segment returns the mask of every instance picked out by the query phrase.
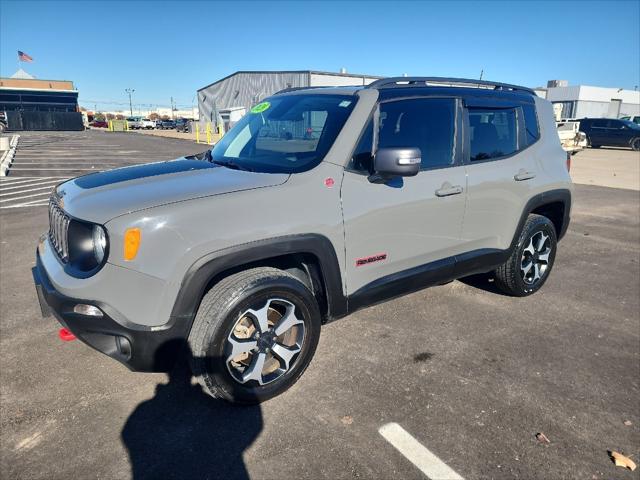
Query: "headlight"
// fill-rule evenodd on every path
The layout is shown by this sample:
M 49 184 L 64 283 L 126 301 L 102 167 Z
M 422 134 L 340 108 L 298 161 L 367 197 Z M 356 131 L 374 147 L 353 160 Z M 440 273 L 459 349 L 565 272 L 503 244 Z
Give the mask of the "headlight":
M 66 268 L 67 272 L 73 276 L 82 278 L 95 274 L 104 264 L 109 254 L 109 245 L 108 232 L 102 226 L 88 222 L 72 219 L 69 225 L 67 237 L 68 243 L 69 256 Z
M 106 245 L 106 234 L 103 227 L 98 225 L 94 225 L 93 230 L 93 252 L 95 256 L 97 263 L 101 264 L 104 259 L 105 255 Z

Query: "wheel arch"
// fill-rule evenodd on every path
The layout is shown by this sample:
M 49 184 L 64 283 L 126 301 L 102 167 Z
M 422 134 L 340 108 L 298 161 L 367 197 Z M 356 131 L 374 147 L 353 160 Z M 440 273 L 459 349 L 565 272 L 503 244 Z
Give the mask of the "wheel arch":
M 272 238 L 236 246 L 206 255 L 195 262 L 185 274 L 172 310 L 170 322 L 186 322 L 183 327 L 188 335 L 202 298 L 209 289 L 224 277 L 242 270 L 263 266 L 279 268 L 293 274 L 309 287 L 317 298 L 325 321 L 346 315 L 347 311 L 346 297 L 344 297 L 341 271 L 335 250 L 331 242 L 327 237 L 317 234 L 303 234 Z
M 558 241 L 562 238 L 566 232 L 570 221 L 570 214 L 572 197 L 570 189 L 555 189 L 537 195 L 531 198 L 525 206 L 516 231 L 513 238 L 510 250 L 514 249 L 527 218 L 531 214 L 537 214 L 547 217 L 555 226 Z

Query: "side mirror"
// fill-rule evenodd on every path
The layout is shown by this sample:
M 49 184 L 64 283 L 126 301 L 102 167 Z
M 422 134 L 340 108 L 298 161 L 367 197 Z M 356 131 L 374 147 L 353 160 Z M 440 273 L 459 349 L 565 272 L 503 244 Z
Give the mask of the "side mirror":
M 374 158 L 374 174 L 369 178 L 373 182 L 385 181 L 395 177 L 405 177 L 417 175 L 420 170 L 421 162 L 421 150 L 418 148 L 403 148 L 394 147 L 390 148 L 379 148 Z

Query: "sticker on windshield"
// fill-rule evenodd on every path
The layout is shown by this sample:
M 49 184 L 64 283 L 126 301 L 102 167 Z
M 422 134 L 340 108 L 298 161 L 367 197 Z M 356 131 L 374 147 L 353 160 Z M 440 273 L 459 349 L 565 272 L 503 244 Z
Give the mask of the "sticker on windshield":
M 258 104 L 251 108 L 250 112 L 255 114 L 264 112 L 265 111 L 270 108 L 271 103 L 266 101 Z
M 339 107 L 341 107 L 345 108 L 349 106 L 352 102 L 347 100 L 344 100 L 339 103 Z

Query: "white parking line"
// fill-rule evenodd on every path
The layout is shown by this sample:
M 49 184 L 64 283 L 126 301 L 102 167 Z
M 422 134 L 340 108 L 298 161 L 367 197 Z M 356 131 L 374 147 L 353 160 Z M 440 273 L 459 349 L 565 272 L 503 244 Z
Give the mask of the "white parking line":
M 23 190 L 15 192 L 4 193 L 0 193 L 0 197 L 10 196 L 13 195 L 17 195 L 30 192 L 42 190 L 51 190 L 54 188 L 55 184 L 51 184 L 51 185 L 31 189 Z M 3 188 L 0 192 L 4 192 Z
M 49 201 L 43 202 L 38 201 L 37 203 L 30 202 L 13 205 L 4 206 L 0 206 L 0 209 L 6 209 L 19 208 L 26 207 L 47 206 Z
M 48 199 L 49 195 L 50 197 L 50 192 L 45 192 L 43 193 L 35 194 L 18 197 L 16 197 L 5 199 L 0 200 L 0 203 L 4 203 L 6 202 L 24 199 L 28 198 L 39 197 L 46 195 Z
M 43 170 L 52 171 L 85 171 L 100 170 L 96 168 L 11 168 L 10 172 L 11 171 L 45 171 Z
M 0 183 L 0 192 L 6 192 L 12 190 L 17 190 L 15 189 L 21 190 L 25 188 L 29 188 L 42 185 L 49 185 L 53 186 L 62 181 L 62 179 L 56 179 L 54 180 L 48 180 L 37 182 L 31 183 L 27 182 L 19 185 L 14 185 L 13 183 L 7 182 L 6 183 L 7 186 L 3 185 L 4 182 Z
M 463 478 L 420 443 L 397 423 L 390 423 L 382 426 L 378 432 L 406 458 L 428 477 L 432 480 L 464 480 Z

